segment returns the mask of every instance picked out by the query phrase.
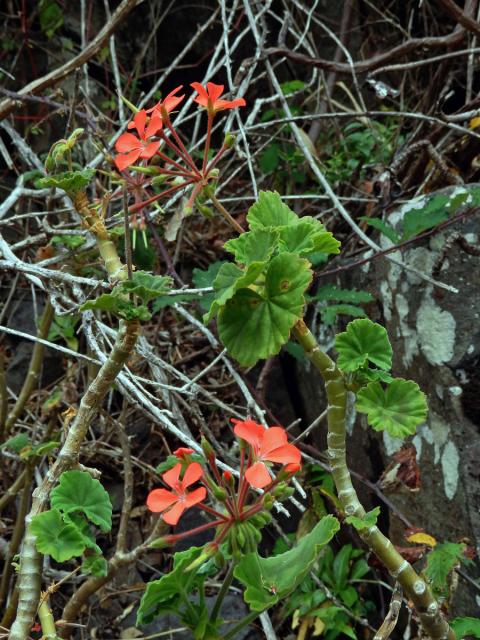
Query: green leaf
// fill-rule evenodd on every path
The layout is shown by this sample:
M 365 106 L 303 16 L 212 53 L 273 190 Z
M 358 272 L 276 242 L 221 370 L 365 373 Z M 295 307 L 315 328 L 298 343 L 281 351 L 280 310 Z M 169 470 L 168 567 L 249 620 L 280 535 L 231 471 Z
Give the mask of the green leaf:
M 417 426 L 425 422 L 428 410 L 425 396 L 416 383 L 396 377 L 384 390 L 380 382 L 371 382 L 357 393 L 356 410 L 367 414 L 368 423 L 377 431 L 387 431 L 391 437 L 402 438 L 414 434 Z
M 264 559 L 256 553 L 250 553 L 243 556 L 234 571 L 235 577 L 245 586 L 244 599 L 253 611 L 262 611 L 278 602 L 289 594 L 301 583 L 312 568 L 320 551 L 332 538 L 339 529 L 339 521 L 332 516 L 326 516 L 317 524 L 311 532 L 302 538 L 296 546 L 282 554 Z
M 424 231 L 434 227 L 448 219 L 450 211 L 447 207 L 449 200 L 449 196 L 442 194 L 431 197 L 424 207 L 420 209 L 414 208 L 405 213 L 403 219 L 403 241 L 413 237 Z
M 283 250 L 292 253 L 302 256 L 307 256 L 314 252 L 321 252 L 327 254 L 338 254 L 340 250 L 340 242 L 334 238 L 333 234 L 326 231 L 322 224 L 313 218 L 308 217 L 308 219 L 302 218 L 296 218 L 297 224 L 280 228 L 280 236 Z
M 63 25 L 64 19 L 64 13 L 62 9 L 55 0 L 41 0 L 39 7 L 39 17 L 40 27 L 43 33 L 50 39 L 58 29 Z
M 356 317 L 365 317 L 365 312 L 362 308 L 355 305 L 345 304 L 338 304 L 336 305 L 330 305 L 321 309 L 321 314 L 323 323 L 327 325 L 334 325 L 338 315 L 346 315 Z
M 365 529 L 369 529 L 376 525 L 377 520 L 380 513 L 380 507 L 377 507 L 370 511 L 367 512 L 363 518 L 359 518 L 355 516 L 349 516 L 345 518 L 346 523 L 353 525 L 355 529 L 360 531 Z
M 79 235 L 54 235 L 51 239 L 50 243 L 55 246 L 60 244 L 64 246 L 69 249 L 73 250 L 78 248 L 83 245 L 86 241 L 86 237 Z
M 17 454 L 23 449 L 30 444 L 30 440 L 28 436 L 24 433 L 20 433 L 7 439 L 0 447 L 0 449 L 7 449 Z
M 304 294 L 311 282 L 312 274 L 307 261 L 292 254 L 285 253 L 277 256 L 270 261 L 266 273 L 264 287 L 259 287 L 257 292 L 251 289 L 240 289 L 219 312 L 218 321 L 218 329 L 220 337 L 230 353 L 241 364 L 245 366 L 253 365 L 260 359 L 275 355 L 288 340 L 290 332 L 296 321 L 302 317 L 304 305 Z
M 213 283 L 217 276 L 219 271 L 223 264 L 227 263 L 224 261 L 217 261 L 209 265 L 208 270 L 203 270 L 196 268 L 193 269 L 192 280 L 195 287 L 200 288 L 213 287 Z M 203 295 L 199 300 L 200 307 L 204 312 L 208 311 L 215 297 L 215 292 L 210 294 Z
M 45 555 L 49 555 L 58 562 L 63 562 L 77 556 L 81 556 L 85 548 L 84 540 L 74 525 L 63 521 L 61 513 L 55 509 L 51 509 L 33 517 L 30 526 L 30 530 L 36 537 L 36 546 L 39 552 Z
M 352 546 L 349 544 L 345 544 L 336 554 L 333 563 L 333 578 L 336 591 L 342 591 L 347 585 L 347 577 L 348 579 L 350 561 L 352 553 Z
M 379 381 L 386 383 L 391 383 L 394 379 L 390 374 L 384 371 L 377 369 L 372 369 L 368 367 L 363 367 L 356 371 L 354 375 L 355 382 L 364 385 L 370 382 Z
M 50 441 L 32 446 L 31 450 L 29 455 L 39 456 L 46 455 L 60 446 L 60 441 Z
M 204 322 L 209 322 L 218 312 L 235 294 L 240 289 L 245 288 L 254 283 L 261 274 L 265 268 L 265 262 L 256 262 L 249 265 L 245 271 L 241 269 L 232 263 L 224 263 L 220 269 L 214 282 L 215 298 L 209 311 L 204 318 Z
M 261 171 L 266 174 L 270 173 L 276 170 L 279 165 L 280 161 L 280 149 L 279 145 L 273 143 L 266 147 L 259 160 Z
M 226 250 L 234 255 L 236 262 L 247 265 L 247 266 L 254 262 L 263 262 L 269 260 L 278 244 L 279 238 L 278 230 L 266 228 L 260 228 L 243 233 L 237 238 L 227 241 L 224 246 Z
M 285 225 L 296 224 L 299 220 L 297 216 L 287 205 L 283 203 L 280 196 L 277 192 L 265 191 L 260 191 L 257 202 L 251 206 L 247 215 L 247 219 L 250 229 L 254 229 L 283 226 Z
M 441 592 L 448 588 L 447 579 L 452 570 L 464 560 L 465 543 L 455 543 L 447 542 L 445 543 L 437 544 L 433 550 L 428 553 L 427 558 L 427 565 L 424 572 L 430 583 L 435 592 Z
M 198 558 L 203 551 L 203 547 L 192 547 L 185 551 L 175 553 L 173 560 L 173 569 L 167 574 L 158 579 L 148 583 L 138 610 L 136 624 L 140 625 L 147 624 L 160 615 L 172 612 L 179 613 L 180 606 L 187 601 L 192 591 L 200 585 L 204 578 L 198 576 L 197 571 L 193 570 L 186 573 L 185 570 L 192 562 Z
M 51 503 L 53 507 L 66 513 L 79 512 L 84 513 L 87 518 L 104 532 L 110 531 L 111 527 L 112 505 L 108 494 L 99 481 L 91 477 L 90 473 L 79 471 L 68 471 L 61 474 L 59 484 L 51 491 Z
M 328 284 L 319 288 L 314 296 L 308 296 L 307 300 L 328 301 L 335 301 L 354 304 L 367 303 L 374 300 L 374 297 L 369 293 L 363 290 L 347 289 L 343 289 L 335 285 Z
M 123 318 L 127 320 L 132 320 L 137 318 L 142 321 L 147 321 L 151 318 L 151 314 L 146 306 L 142 305 L 137 306 L 125 298 L 120 296 L 117 287 L 110 293 L 106 294 L 102 294 L 95 299 L 88 301 L 81 305 L 80 310 L 98 310 L 107 311 L 115 315 Z
M 389 225 L 379 218 L 373 218 L 366 216 L 361 216 L 360 220 L 364 221 L 370 226 L 378 230 L 389 239 L 395 245 L 399 243 L 401 239 L 394 229 Z
M 101 554 L 101 549 L 96 543 L 95 536 L 90 525 L 86 519 L 79 513 L 71 512 L 73 513 L 63 514 L 63 518 L 64 522 L 71 524 L 76 527 L 77 531 L 81 535 L 85 547 L 94 551 L 96 555 Z
M 84 169 L 77 171 L 69 171 L 45 177 L 38 181 L 40 187 L 45 188 L 56 188 L 64 190 L 69 196 L 74 196 L 80 191 L 85 189 L 91 181 L 95 173 L 95 169 Z
M 103 577 L 107 576 L 108 570 L 108 565 L 106 559 L 102 555 L 98 554 L 93 554 L 85 557 L 80 570 L 84 573 L 90 574 L 96 577 Z
M 471 617 L 459 617 L 450 621 L 450 625 L 454 632 L 458 640 L 460 640 L 465 637 L 469 637 L 480 638 L 480 619 Z
M 358 319 L 349 323 L 345 332 L 338 334 L 335 341 L 335 347 L 339 354 L 337 363 L 340 369 L 345 372 L 352 372 L 357 370 L 369 361 L 376 365 L 380 368 L 386 370 L 390 370 L 392 363 L 392 348 L 389 341 L 387 333 L 384 327 L 367 319 Z
M 145 303 L 147 303 L 163 294 L 167 293 L 171 289 L 172 283 L 172 279 L 167 276 L 154 275 L 144 271 L 134 271 L 132 275 L 131 279 L 120 283 L 115 289 L 119 291 L 117 295 L 121 293 L 132 293 L 139 297 Z

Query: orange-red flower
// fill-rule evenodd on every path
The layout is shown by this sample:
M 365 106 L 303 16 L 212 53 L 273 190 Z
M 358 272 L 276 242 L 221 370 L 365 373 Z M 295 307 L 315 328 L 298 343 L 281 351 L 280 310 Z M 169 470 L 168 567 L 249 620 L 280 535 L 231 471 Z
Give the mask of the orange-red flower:
M 287 465 L 286 470 L 298 470 L 301 462 L 301 451 L 293 445 L 288 443 L 288 437 L 286 431 L 282 427 L 276 426 L 266 429 L 259 424 L 252 420 L 241 421 L 232 419 L 235 426 L 234 431 L 236 435 L 250 444 L 253 451 L 255 462 L 245 471 L 245 476 L 250 485 L 256 488 L 262 488 L 273 482 L 264 461 Z M 296 465 L 295 468 L 289 465 Z
M 224 90 L 224 85 L 218 85 L 211 82 L 207 82 L 206 89 L 199 83 L 195 82 L 190 85 L 198 94 L 198 96 L 194 98 L 194 102 L 206 108 L 210 114 L 214 114 L 219 111 L 247 105 L 243 98 L 238 98 L 230 101 L 219 99 Z
M 139 137 L 138 138 L 133 134 L 128 132 L 121 135 L 114 146 L 122 154 L 116 156 L 115 161 L 116 165 L 121 171 L 136 162 L 139 158 L 146 159 L 151 158 L 157 151 L 160 145 L 160 141 L 149 141 L 162 127 L 162 119 L 158 116 L 152 116 L 147 125 L 147 114 L 145 110 L 139 110 L 134 117 L 133 122 L 129 123 L 129 128 L 136 128 Z
M 158 116 L 163 118 L 176 108 L 184 98 L 186 96 L 184 94 L 180 96 L 174 95 L 183 88 L 183 85 L 180 85 L 172 91 L 162 100 L 158 102 L 155 106 L 145 112 L 148 114 L 152 113 L 154 115 L 152 117 Z
M 171 525 L 176 525 L 185 510 L 203 501 L 206 497 L 207 493 L 205 487 L 200 487 L 188 493 L 186 489 L 199 480 L 203 475 L 203 470 L 199 463 L 195 462 L 187 466 L 182 481 L 180 478 L 182 464 L 178 463 L 174 467 L 163 474 L 161 479 L 173 490 L 171 491 L 162 488 L 151 491 L 147 498 L 147 507 L 153 512 L 163 512 L 162 517 L 164 521 Z

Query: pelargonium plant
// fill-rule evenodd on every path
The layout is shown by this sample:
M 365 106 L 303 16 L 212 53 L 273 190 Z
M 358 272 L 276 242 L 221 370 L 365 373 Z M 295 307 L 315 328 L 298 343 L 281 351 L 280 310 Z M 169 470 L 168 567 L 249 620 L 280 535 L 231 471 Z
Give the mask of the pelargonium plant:
M 216 322 L 218 334 L 229 353 L 242 366 L 251 366 L 278 353 L 291 340 L 295 340 L 326 384 L 329 467 L 337 490 L 339 518 L 354 528 L 363 542 L 378 557 L 411 602 L 424 633 L 435 640 L 455 639 L 424 573 L 419 575 L 377 526 L 378 509 L 367 514 L 359 500 L 346 462 L 346 423 L 348 394 L 355 394 L 356 407 L 373 429 L 400 439 L 413 434 L 427 416 L 426 399 L 415 382 L 392 377 L 392 349 L 385 329 L 366 318 L 355 319 L 335 340 L 336 360 L 322 349 L 305 322 L 307 292 L 311 284 L 315 259 L 340 253 L 340 242 L 313 216 L 298 217 L 275 192 L 262 191 L 246 216 L 248 227 L 245 231 L 216 197 L 220 159 L 236 142 L 228 132 L 216 154 L 211 152 L 213 123 L 219 112 L 246 106 L 244 98 L 222 99 L 223 86 L 208 82 L 206 87 L 192 82 L 193 100 L 207 115 L 204 146 L 199 165 L 170 118 L 185 98 L 180 85 L 148 110 L 132 107 L 133 119 L 115 143 L 116 157 L 106 156 L 112 171 L 105 171 L 116 188 L 101 202 L 90 202 L 86 189 L 96 172 L 92 169 L 72 170 L 72 150 L 81 134 L 79 129 L 53 146 L 47 158 L 43 186 L 65 190 L 87 229 L 95 238 L 109 281 L 108 292 L 85 302 L 80 308 L 119 318 L 113 349 L 87 390 L 71 422 L 60 451 L 34 495 L 20 557 L 17 614 L 9 635 L 11 640 L 26 640 L 40 603 L 40 619 L 44 636 L 54 637 L 56 628 L 45 598 L 40 599 L 41 553 L 60 561 L 83 556 L 82 570 L 93 577 L 73 595 L 62 614 L 64 625 L 72 624 L 89 598 L 130 555 L 123 553 L 107 561 L 95 541 L 94 526 L 108 532 L 112 524 L 112 509 L 106 491 L 85 471 L 77 470 L 81 446 L 96 413 L 135 347 L 143 322 L 152 319 L 152 301 L 168 296 L 172 278 L 137 270 L 127 249 L 131 223 L 141 230 L 158 200 L 182 191 L 188 196 L 184 212 L 213 216 L 209 202 L 239 236 L 224 243 L 233 260 L 222 264 L 212 282 L 213 300 L 204 322 Z M 336 516 L 325 516 L 285 553 L 265 558 L 258 551 L 263 529 L 271 520 L 272 510 L 290 502 L 301 466 L 301 453 L 281 426 L 266 427 L 250 419 L 233 421 L 239 452 L 237 466 L 227 467 L 206 440 L 179 449 L 163 463 L 159 472 L 165 486 L 152 489 L 146 503 L 165 525 L 176 526 L 186 509 L 197 508 L 211 519 L 192 530 L 149 539 L 138 549 L 172 547 L 180 540 L 202 531 L 215 530 L 211 543 L 174 553 L 172 570 L 148 584 L 138 611 L 137 623 L 148 623 L 160 614 L 175 613 L 197 640 L 233 639 L 239 630 L 293 592 L 313 569 L 319 555 L 341 526 Z M 224 627 L 220 607 L 234 579 L 241 585 L 249 613 L 234 624 Z M 122 202 L 125 224 L 125 265 L 103 214 L 108 202 Z M 226 572 L 212 608 L 207 607 L 205 580 L 220 570 Z M 69 637 L 71 627 L 65 626 L 61 636 Z M 58 171 L 66 162 L 68 171 Z

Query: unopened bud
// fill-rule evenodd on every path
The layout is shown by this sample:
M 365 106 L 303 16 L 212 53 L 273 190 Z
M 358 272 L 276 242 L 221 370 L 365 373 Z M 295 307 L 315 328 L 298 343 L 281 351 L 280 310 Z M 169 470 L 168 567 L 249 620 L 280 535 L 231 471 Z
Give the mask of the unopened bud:
M 222 475 L 223 479 L 225 485 L 233 489 L 235 484 L 235 482 L 233 476 L 231 472 L 227 470 L 225 470 Z
M 216 485 L 215 484 L 212 488 L 213 493 L 216 499 L 221 502 L 225 502 L 228 496 L 226 490 Z
M 228 132 L 225 136 L 223 144 L 226 148 L 230 149 L 231 148 L 235 145 L 236 141 L 236 136 Z
M 216 555 L 218 551 L 218 545 L 214 542 L 213 542 L 205 546 L 204 551 L 191 563 L 185 568 L 184 572 L 189 572 L 195 569 L 200 566 L 209 559 Z
M 214 449 L 213 448 L 211 444 L 202 436 L 201 441 L 201 447 L 205 455 L 209 460 L 215 457 Z
M 271 510 L 275 501 L 272 495 L 270 494 L 266 494 L 263 500 L 263 504 L 265 509 L 267 510 Z
M 197 201 L 196 204 L 198 211 L 207 218 L 211 219 L 215 215 L 212 209 L 208 206 L 204 204 L 202 204 Z
M 155 539 L 149 544 L 149 548 L 162 549 L 166 547 L 170 546 L 171 543 L 169 541 L 167 536 L 163 536 Z

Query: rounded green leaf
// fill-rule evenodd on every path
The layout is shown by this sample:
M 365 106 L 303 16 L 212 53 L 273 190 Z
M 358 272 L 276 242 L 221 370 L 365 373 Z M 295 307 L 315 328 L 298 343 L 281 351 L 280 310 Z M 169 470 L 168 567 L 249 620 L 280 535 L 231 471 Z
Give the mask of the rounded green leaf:
M 313 218 L 307 217 L 309 219 L 297 218 L 297 223 L 286 226 L 280 229 L 280 237 L 283 250 L 289 252 L 302 256 L 308 256 L 308 254 L 318 251 L 327 254 L 339 254 L 340 242 L 334 238 L 333 234 L 326 231 L 322 224 Z
M 356 406 L 357 410 L 367 414 L 368 423 L 377 431 L 386 430 L 392 437 L 401 438 L 414 434 L 417 426 L 425 422 L 428 410 L 425 395 L 415 382 L 397 378 L 387 385 L 385 390 L 378 381 L 370 383 L 358 392 Z
M 321 549 L 328 544 L 339 528 L 339 521 L 334 517 L 329 515 L 321 519 L 310 533 L 301 538 L 297 545 L 291 549 L 281 554 L 267 558 L 263 558 L 256 553 L 250 553 L 243 556 L 234 571 L 234 575 L 246 588 L 244 594 L 245 601 L 253 611 L 262 611 L 284 598 L 296 588 L 304 579 L 313 566 Z
M 109 531 L 111 527 L 112 505 L 108 494 L 99 481 L 91 477 L 90 473 L 79 471 L 68 471 L 61 475 L 59 484 L 51 491 L 51 503 L 53 507 L 65 513 L 81 512 L 94 524 L 98 526 L 104 532 Z
M 82 564 L 81 568 L 82 572 L 90 574 L 96 577 L 103 577 L 107 576 L 108 572 L 108 565 L 106 559 L 100 554 L 91 554 L 93 555 L 86 556 Z
M 132 275 L 131 279 L 120 283 L 115 289 L 122 293 L 132 293 L 139 297 L 144 304 L 166 293 L 171 289 L 172 283 L 172 279 L 167 276 L 154 275 L 145 271 L 134 271 Z
M 60 512 L 55 509 L 51 509 L 33 517 L 30 526 L 30 530 L 36 537 L 36 546 L 39 552 L 45 555 L 49 555 L 58 562 L 63 562 L 77 556 L 81 556 L 84 552 L 85 546 L 82 536 L 74 525 L 64 521 Z
M 284 226 L 285 225 L 294 224 L 298 222 L 298 217 L 287 205 L 283 203 L 280 196 L 277 192 L 265 191 L 260 191 L 257 202 L 250 207 L 247 215 L 247 219 L 250 229 Z
M 264 287 L 240 289 L 235 294 L 219 312 L 218 327 L 220 337 L 230 353 L 241 364 L 245 366 L 253 365 L 260 359 L 276 354 L 288 340 L 290 332 L 296 321 L 302 317 L 305 300 L 304 294 L 311 282 L 312 275 L 308 262 L 292 254 L 284 253 L 273 258 L 267 268 Z
M 345 332 L 338 334 L 335 341 L 335 348 L 339 354 L 337 365 L 343 372 L 353 372 L 360 368 L 368 361 L 387 371 L 392 367 L 392 349 L 385 328 L 369 319 L 358 319 L 349 323 Z
M 254 262 L 261 262 L 269 260 L 278 244 L 279 238 L 278 230 L 267 228 L 260 228 L 240 234 L 240 236 L 232 240 L 227 241 L 224 246 L 226 250 L 233 254 L 237 263 L 248 265 Z
M 74 196 L 80 191 L 85 189 L 91 181 L 95 173 L 95 169 L 85 169 L 77 171 L 69 171 L 41 178 L 38 182 L 40 187 L 51 187 L 64 190 L 69 196 Z

